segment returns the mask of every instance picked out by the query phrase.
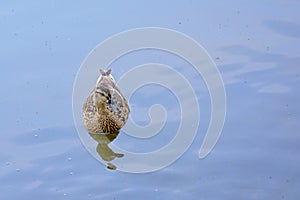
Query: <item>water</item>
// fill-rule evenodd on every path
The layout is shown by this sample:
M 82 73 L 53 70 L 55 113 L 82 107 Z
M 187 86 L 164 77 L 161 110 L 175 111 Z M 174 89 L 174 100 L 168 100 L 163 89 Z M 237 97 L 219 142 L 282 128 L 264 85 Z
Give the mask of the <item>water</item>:
M 0 16 L 1 60 L 0 113 L 2 113 L 0 131 L 0 189 L 1 199 L 155 199 L 295 199 L 300 196 L 299 158 L 300 146 L 299 126 L 300 112 L 299 102 L 300 76 L 299 66 L 300 60 L 300 26 L 298 22 L 300 4 L 296 1 L 266 1 L 245 2 L 227 1 L 221 3 L 188 1 L 184 3 L 176 2 L 127 3 L 69 2 L 55 1 L 47 4 L 29 1 L 25 4 L 1 3 Z M 173 164 L 157 172 L 141 174 L 130 174 L 108 169 L 88 153 L 80 141 L 73 122 L 71 101 L 73 83 L 78 69 L 84 58 L 97 44 L 113 34 L 132 28 L 156 25 L 180 31 L 192 37 L 204 46 L 216 63 L 224 79 L 227 98 L 227 113 L 225 125 L 219 141 L 209 156 L 202 160 L 198 159 L 198 151 L 208 125 L 210 114 L 209 95 L 205 89 L 203 82 L 187 64 L 176 60 L 168 61 L 168 55 L 155 52 L 150 52 L 145 59 L 138 52 L 118 62 L 129 63 L 125 68 L 116 64 L 112 66 L 116 80 L 134 64 L 139 64 L 149 60 L 181 66 L 183 74 L 190 78 L 193 85 L 200 85 L 196 89 L 201 110 L 200 129 L 192 145 L 184 155 Z M 145 113 L 152 102 L 138 102 L 138 96 L 134 96 L 131 103 L 137 109 L 131 113 L 139 125 L 145 125 L 150 120 Z M 149 149 L 153 149 L 165 144 L 174 135 L 160 136 L 159 142 L 147 143 Z M 137 141 L 137 148 L 126 143 L 124 147 L 134 150 L 140 150 L 143 146 L 142 141 Z M 166 128 L 175 129 L 178 125 L 175 117 Z M 173 106 L 177 102 L 168 93 L 164 93 Z M 126 135 L 119 135 L 114 142 L 121 144 Z M 141 88 L 140 93 L 147 94 L 147 88 Z

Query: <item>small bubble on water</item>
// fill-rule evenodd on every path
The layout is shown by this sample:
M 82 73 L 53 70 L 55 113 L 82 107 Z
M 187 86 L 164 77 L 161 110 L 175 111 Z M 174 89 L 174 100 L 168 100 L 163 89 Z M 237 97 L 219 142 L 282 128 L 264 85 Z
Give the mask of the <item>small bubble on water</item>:
M 37 138 L 38 138 L 38 134 L 35 134 L 34 137 Z
M 10 164 L 10 162 L 6 162 L 6 166 L 9 166 Z
M 75 174 L 72 172 L 69 173 L 71 176 Z
M 21 171 L 18 167 L 16 170 L 16 172 L 20 172 Z
M 73 159 L 70 157 L 68 157 L 67 160 L 70 161 Z

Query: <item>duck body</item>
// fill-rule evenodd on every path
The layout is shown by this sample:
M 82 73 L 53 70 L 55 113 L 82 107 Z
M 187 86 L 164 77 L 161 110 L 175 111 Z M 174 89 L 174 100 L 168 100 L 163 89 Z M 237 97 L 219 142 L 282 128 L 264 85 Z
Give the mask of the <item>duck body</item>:
M 97 81 L 95 87 L 88 96 L 85 101 L 82 109 L 83 115 L 83 122 L 86 129 L 91 133 L 114 133 L 119 131 L 125 124 L 128 118 L 130 111 L 126 98 L 124 97 L 111 74 L 111 69 L 107 70 L 107 71 L 100 69 L 101 74 Z

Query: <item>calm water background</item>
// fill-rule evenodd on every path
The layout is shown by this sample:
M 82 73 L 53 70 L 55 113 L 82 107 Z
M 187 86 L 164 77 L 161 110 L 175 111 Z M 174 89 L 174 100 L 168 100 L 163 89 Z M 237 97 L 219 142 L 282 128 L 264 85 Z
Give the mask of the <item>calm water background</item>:
M 300 89 L 300 2 L 293 0 L 257 1 L 168 1 L 164 2 L 154 1 L 146 3 L 130 1 L 109 3 L 94 1 L 65 1 L 39 2 L 35 1 L 0 3 L 1 72 L 0 97 L 1 124 L 0 129 L 0 199 L 7 199 L 201 199 L 296 199 L 300 197 L 300 158 L 300 124 Z M 224 79 L 227 96 L 227 118 L 221 138 L 209 156 L 200 161 L 197 156 L 209 119 L 209 97 L 201 79 L 193 75 L 194 71 L 188 65 L 182 73 L 188 77 L 198 92 L 201 111 L 201 124 L 198 135 L 190 148 L 179 160 L 169 167 L 154 173 L 142 174 L 129 174 L 108 170 L 88 153 L 80 141 L 73 123 L 71 102 L 73 82 L 80 64 L 90 51 L 99 43 L 112 35 L 125 30 L 147 26 L 156 26 L 174 29 L 189 35 L 205 47 L 216 63 Z M 127 63 L 127 67 L 122 67 L 116 63 L 112 66 L 116 80 L 136 62 L 153 61 L 166 63 L 168 56 L 145 51 L 143 54 L 130 55 L 118 64 Z M 150 105 L 156 102 L 149 102 L 138 93 L 130 100 L 133 107 L 132 117 L 141 125 L 147 124 L 149 120 L 145 113 Z M 163 98 L 158 102 L 168 107 L 178 106 L 172 94 L 162 91 Z M 161 136 L 162 144 L 156 143 L 149 144 L 149 149 L 158 147 L 171 139 L 172 135 Z M 178 126 L 178 118 L 174 118 L 166 128 L 173 130 Z M 140 89 L 140 94 L 148 94 L 152 86 Z M 136 148 L 142 151 L 143 144 L 139 141 Z M 179 64 L 174 57 L 173 65 Z M 122 142 L 122 135 L 117 142 Z

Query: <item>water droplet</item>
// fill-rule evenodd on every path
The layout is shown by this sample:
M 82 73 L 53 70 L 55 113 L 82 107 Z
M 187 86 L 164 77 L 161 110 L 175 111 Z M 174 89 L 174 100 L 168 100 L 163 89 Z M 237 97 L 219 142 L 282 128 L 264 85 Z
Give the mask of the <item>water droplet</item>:
M 18 167 L 16 170 L 16 172 L 20 172 L 21 171 Z
M 68 173 L 72 176 L 74 173 L 72 172 Z
M 70 161 L 73 159 L 70 157 L 68 157 L 67 160 Z
M 35 134 L 34 137 L 37 138 L 38 138 L 38 134 Z

